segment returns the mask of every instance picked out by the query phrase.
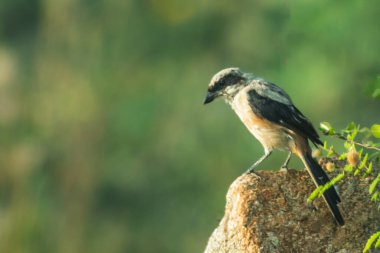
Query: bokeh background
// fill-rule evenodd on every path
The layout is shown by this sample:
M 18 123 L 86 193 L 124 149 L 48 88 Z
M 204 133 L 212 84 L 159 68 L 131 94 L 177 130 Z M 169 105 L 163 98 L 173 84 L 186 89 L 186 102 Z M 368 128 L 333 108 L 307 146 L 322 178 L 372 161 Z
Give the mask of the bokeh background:
M 0 252 L 14 253 L 33 252 L 61 253 L 178 252 L 189 253 L 202 252 L 209 236 L 223 214 L 225 194 L 230 183 L 264 152 L 224 102 L 218 101 L 207 106 L 202 105 L 207 85 L 213 74 L 225 67 L 239 66 L 244 72 L 252 72 L 280 85 L 291 95 L 295 104 L 317 125 L 322 121 L 329 121 L 339 129 L 352 120 L 366 126 L 379 122 L 380 102 L 370 96 L 374 87 L 379 87 L 380 45 L 380 5 L 373 1 L 280 1 L 274 0 L 250 1 L 108 0 L 1 0 L 0 5 Z M 278 169 L 286 155 L 278 152 L 261 167 L 268 169 Z M 295 158 L 290 167 L 303 167 Z

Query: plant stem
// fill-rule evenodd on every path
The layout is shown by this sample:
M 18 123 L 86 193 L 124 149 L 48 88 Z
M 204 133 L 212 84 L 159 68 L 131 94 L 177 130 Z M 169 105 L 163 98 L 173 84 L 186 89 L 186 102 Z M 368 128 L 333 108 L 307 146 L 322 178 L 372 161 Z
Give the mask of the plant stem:
M 363 148 L 375 150 L 380 152 L 380 148 L 379 148 L 365 144 L 352 140 L 348 140 L 347 137 L 341 134 L 335 133 L 334 135 L 343 140 L 348 141 L 355 144 L 356 145 L 363 147 Z

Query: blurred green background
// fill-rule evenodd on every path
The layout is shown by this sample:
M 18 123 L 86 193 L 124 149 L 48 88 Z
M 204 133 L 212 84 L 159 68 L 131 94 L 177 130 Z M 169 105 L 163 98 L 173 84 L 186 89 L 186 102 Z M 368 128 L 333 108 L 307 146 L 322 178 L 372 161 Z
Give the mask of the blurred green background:
M 320 121 L 328 121 L 338 128 L 353 120 L 365 126 L 379 122 L 380 103 L 370 97 L 372 87 L 379 86 L 380 46 L 380 5 L 374 1 L 283 1 L 267 0 L 258 1 L 100 0 L 1 0 L 0 8 L 0 252 L 72 253 L 135 252 L 193 253 L 202 251 L 224 211 L 224 200 L 229 184 L 263 153 L 260 143 L 253 139 L 229 107 L 220 100 L 208 106 L 201 105 L 211 76 L 222 68 L 236 66 L 279 84 L 292 96 L 294 102 L 317 126 Z M 276 169 L 282 164 L 285 154 L 277 153 L 262 168 Z M 297 159 L 293 159 L 291 167 L 303 167 Z

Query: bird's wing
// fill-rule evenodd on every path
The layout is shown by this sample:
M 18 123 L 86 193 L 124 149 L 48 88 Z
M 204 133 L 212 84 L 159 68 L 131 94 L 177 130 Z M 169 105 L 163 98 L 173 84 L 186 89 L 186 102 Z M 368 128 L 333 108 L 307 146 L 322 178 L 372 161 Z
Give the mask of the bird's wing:
M 282 89 L 276 85 L 272 83 L 266 81 L 262 79 L 255 79 L 251 81 L 250 86 L 254 89 L 255 89 L 258 94 L 264 97 L 267 97 L 278 102 L 289 105 L 292 105 L 292 102 L 288 94 Z
M 313 143 L 323 145 L 315 129 L 308 119 L 294 106 L 289 97 L 282 89 L 275 85 L 270 83 L 264 83 L 264 81 L 259 81 L 260 85 L 252 86 L 252 89 L 248 90 L 249 104 L 252 109 L 257 115 L 277 124 L 296 132 L 309 139 L 310 139 Z M 260 86 L 260 90 L 256 88 Z

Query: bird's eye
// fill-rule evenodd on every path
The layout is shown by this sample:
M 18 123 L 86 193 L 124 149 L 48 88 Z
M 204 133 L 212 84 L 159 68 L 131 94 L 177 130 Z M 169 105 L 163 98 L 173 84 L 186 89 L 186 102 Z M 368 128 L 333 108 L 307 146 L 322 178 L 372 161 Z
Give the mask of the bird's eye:
M 224 77 L 221 81 L 223 86 L 226 86 L 236 84 L 242 79 L 240 76 L 236 75 L 228 75 Z
M 238 83 L 242 80 L 243 80 L 243 77 L 235 73 L 230 73 L 226 75 L 225 75 L 214 81 L 213 85 L 211 86 L 209 86 L 208 91 L 211 92 L 215 92 L 223 90 L 227 87 Z

